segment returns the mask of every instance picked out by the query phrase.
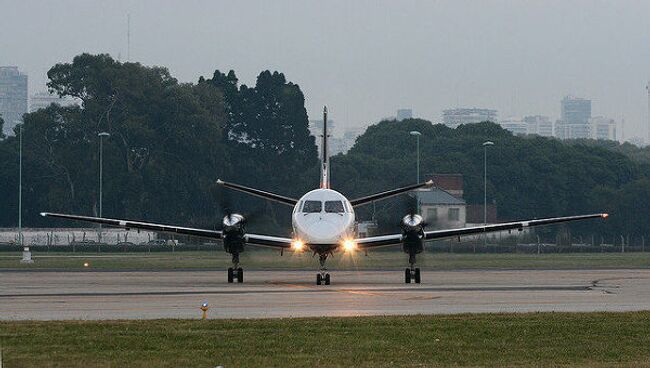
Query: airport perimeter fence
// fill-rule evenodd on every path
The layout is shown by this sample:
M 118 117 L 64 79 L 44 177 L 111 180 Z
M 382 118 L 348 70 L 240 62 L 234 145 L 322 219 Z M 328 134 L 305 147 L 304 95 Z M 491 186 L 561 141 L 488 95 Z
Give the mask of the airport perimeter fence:
M 447 241 L 425 243 L 425 251 L 435 253 L 500 253 L 543 254 L 566 253 L 610 253 L 643 252 L 650 251 L 644 243 L 618 244 L 607 244 L 603 243 L 599 245 L 583 244 L 559 245 L 551 243 L 519 243 L 509 244 Z M 30 244 L 30 249 L 34 252 L 101 253 L 144 253 L 167 252 L 216 251 L 223 251 L 223 244 L 214 242 L 209 243 L 149 244 L 122 244 L 86 243 L 61 245 Z M 22 247 L 13 243 L 0 243 L 0 252 L 17 252 L 22 251 Z M 381 251 L 399 251 L 399 247 L 389 247 Z M 251 246 L 247 250 L 253 250 L 256 248 Z

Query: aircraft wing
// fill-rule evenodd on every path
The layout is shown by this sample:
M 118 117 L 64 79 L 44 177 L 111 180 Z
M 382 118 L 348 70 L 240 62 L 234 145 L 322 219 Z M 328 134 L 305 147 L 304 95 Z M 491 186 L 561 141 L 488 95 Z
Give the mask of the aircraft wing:
M 510 230 L 523 230 L 524 228 L 582 220 L 600 218 L 607 218 L 609 214 L 603 213 L 574 216 L 537 219 L 494 224 L 483 226 L 478 226 L 452 229 L 429 231 L 424 231 L 423 241 L 458 237 L 462 236 Z M 400 234 L 392 234 L 358 239 L 355 241 L 359 249 L 364 249 L 388 246 L 401 244 L 404 239 L 404 235 Z
M 216 239 L 222 239 L 224 234 L 220 231 L 208 230 L 153 223 L 125 220 L 63 214 L 43 212 L 41 216 L 95 223 L 127 229 L 137 229 L 168 233 L 187 235 Z M 271 236 L 252 234 L 246 234 L 245 237 L 246 244 L 257 246 L 268 247 L 279 249 L 286 249 L 291 248 L 292 239 Z
M 221 231 L 209 230 L 153 223 L 126 220 L 73 215 L 43 212 L 42 211 L 41 216 L 59 218 L 101 224 L 128 229 L 139 229 L 160 232 L 188 235 L 216 239 L 221 239 L 223 235 Z
M 274 248 L 279 249 L 290 249 L 292 244 L 292 239 L 272 236 L 253 234 L 246 234 L 245 237 L 246 244 L 249 245 Z

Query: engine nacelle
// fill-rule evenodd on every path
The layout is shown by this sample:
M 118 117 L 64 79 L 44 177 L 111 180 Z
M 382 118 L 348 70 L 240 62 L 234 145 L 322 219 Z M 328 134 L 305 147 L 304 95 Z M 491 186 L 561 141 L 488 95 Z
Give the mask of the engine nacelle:
M 228 253 L 238 253 L 243 252 L 245 243 L 244 239 L 246 222 L 244 216 L 237 214 L 231 214 L 225 216 L 222 221 L 223 242 L 224 248 Z
M 410 214 L 403 217 L 401 223 L 401 227 L 403 232 L 404 238 L 402 245 L 403 251 L 410 254 L 415 254 L 423 252 L 424 224 L 425 226 L 422 216 L 415 214 Z
M 418 232 L 423 230 L 424 222 L 422 216 L 416 214 L 404 216 L 401 222 L 401 226 L 404 232 L 409 232 L 413 231 Z

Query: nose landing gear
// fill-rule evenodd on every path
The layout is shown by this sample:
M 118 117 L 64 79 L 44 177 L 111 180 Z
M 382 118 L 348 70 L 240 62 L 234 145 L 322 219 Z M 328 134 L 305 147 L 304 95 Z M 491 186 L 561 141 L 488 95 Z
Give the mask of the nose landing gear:
M 330 285 L 330 276 L 326 269 L 325 264 L 327 257 L 327 253 L 321 253 L 319 255 L 320 269 L 318 274 L 317 275 L 317 279 L 316 284 L 320 286 L 323 282 L 326 285 Z

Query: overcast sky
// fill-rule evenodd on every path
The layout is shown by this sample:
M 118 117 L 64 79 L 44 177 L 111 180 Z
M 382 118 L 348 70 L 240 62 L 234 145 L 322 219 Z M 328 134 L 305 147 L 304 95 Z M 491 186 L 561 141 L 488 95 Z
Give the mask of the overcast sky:
M 646 83 L 650 75 L 650 1 L 277 1 L 83 1 L 61 0 L 56 1 L 0 0 L 0 65 L 17 65 L 30 76 L 30 93 L 45 89 L 46 72 L 54 63 L 71 61 L 72 57 L 82 52 L 105 53 L 127 60 L 127 13 L 131 19 L 130 59 L 148 65 L 166 66 L 179 81 L 194 82 L 202 75 L 210 77 L 215 69 L 235 70 L 242 83 L 252 85 L 258 72 L 267 69 L 281 71 L 305 92 L 307 109 L 311 119 L 318 118 L 324 104 L 339 127 L 366 125 L 386 116 L 394 116 L 397 108 L 412 108 L 416 116 L 440 122 L 442 109 L 460 106 L 498 109 L 500 118 L 536 114 L 559 118 L 560 98 L 568 94 L 592 99 L 593 116 L 602 115 L 626 121 L 626 136 L 646 136 L 648 123 Z

